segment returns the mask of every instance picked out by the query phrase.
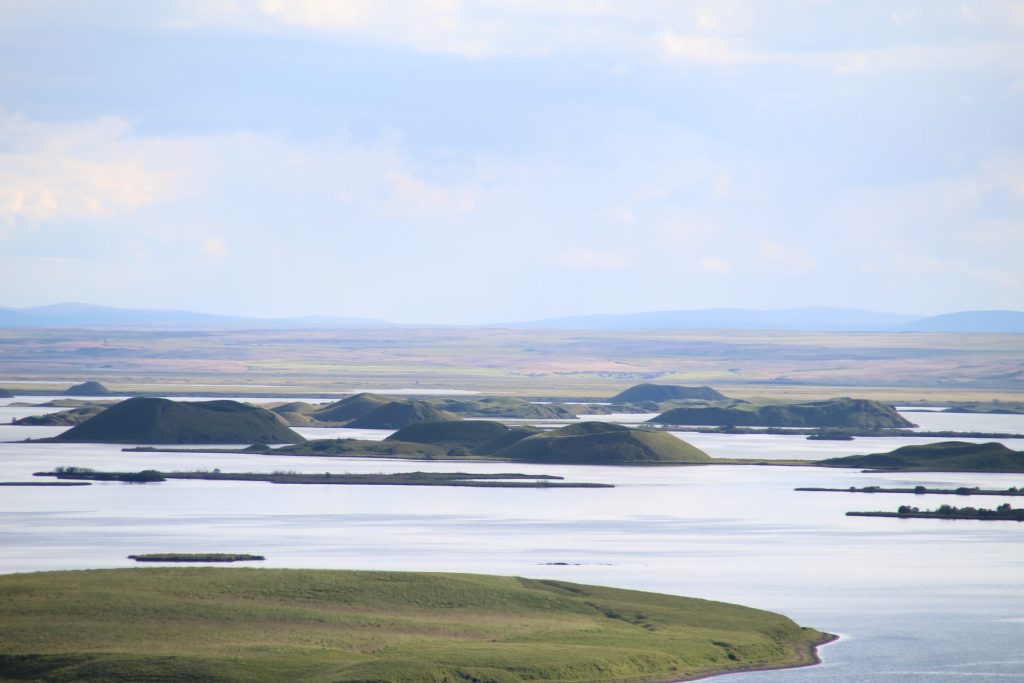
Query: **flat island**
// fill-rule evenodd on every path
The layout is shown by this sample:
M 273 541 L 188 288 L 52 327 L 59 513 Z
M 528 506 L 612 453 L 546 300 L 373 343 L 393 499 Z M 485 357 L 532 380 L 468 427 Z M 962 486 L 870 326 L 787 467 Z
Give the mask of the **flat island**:
M 845 513 L 848 516 L 909 518 L 942 519 L 964 519 L 983 520 L 1024 521 L 1024 509 L 1018 508 L 1013 508 L 1008 504 L 1003 504 L 994 509 L 989 509 L 969 507 L 958 507 L 947 505 L 943 505 L 934 510 L 920 510 L 916 507 L 901 505 L 896 512 L 875 511 L 861 512 L 855 511 Z
M 129 555 L 128 558 L 139 562 L 211 562 L 226 563 L 242 561 L 261 561 L 266 559 L 261 555 L 230 553 L 151 553 L 149 554 Z
M 545 580 L 463 574 L 184 567 L 52 572 L 0 575 L 0 679 L 11 680 L 136 681 L 157 680 L 279 681 L 284 680 L 377 681 L 455 681 L 670 682 L 736 671 L 804 666 L 817 663 L 816 647 L 835 637 L 800 626 L 782 615 L 721 602 Z

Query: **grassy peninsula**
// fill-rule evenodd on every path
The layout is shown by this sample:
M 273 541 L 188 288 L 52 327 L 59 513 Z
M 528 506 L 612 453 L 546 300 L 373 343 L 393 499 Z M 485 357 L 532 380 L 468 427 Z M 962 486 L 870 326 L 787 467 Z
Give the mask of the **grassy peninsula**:
M 889 452 L 827 459 L 817 462 L 818 466 L 860 468 L 889 471 L 934 471 L 1011 473 L 1024 472 L 1024 452 L 1013 450 L 998 442 L 980 443 L 948 441 L 933 444 L 905 446 Z
M 668 682 L 732 671 L 800 666 L 816 663 L 815 648 L 833 637 L 801 626 L 781 615 L 726 603 L 553 581 L 479 575 L 186 567 L 32 573 L 0 576 L 0 679 L 15 680 L 135 681 L 144 680 L 206 680 L 251 682 L 293 680 L 437 682 L 456 681 Z
M 912 427 L 916 426 L 904 418 L 892 407 L 879 401 L 842 397 L 820 401 L 779 404 L 758 404 L 741 401 L 717 401 L 693 404 L 668 410 L 649 421 L 656 424 L 677 425 L 744 426 L 818 428 L 841 429 L 845 428 L 862 429 L 883 429 Z

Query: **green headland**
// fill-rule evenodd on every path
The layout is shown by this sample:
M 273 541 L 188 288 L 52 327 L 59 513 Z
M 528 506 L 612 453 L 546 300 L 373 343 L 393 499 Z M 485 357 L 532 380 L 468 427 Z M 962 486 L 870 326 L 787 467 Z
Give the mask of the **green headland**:
M 669 682 L 734 671 L 802 666 L 817 662 L 816 647 L 834 637 L 796 624 L 782 615 L 721 602 L 553 581 L 479 575 L 197 567 L 51 572 L 0 576 L 0 679 L 12 681 L 242 681 L 429 682 L 452 681 L 508 683 L 519 681 L 604 682 Z
M 1011 473 L 1024 472 L 1024 451 L 1015 451 L 998 442 L 982 443 L 948 441 L 933 444 L 905 446 L 886 453 L 881 453 L 834 458 L 818 461 L 817 465 L 827 467 L 841 467 L 893 471 L 927 471 Z
M 890 406 L 878 401 L 843 397 L 820 401 L 780 404 L 758 404 L 734 401 L 699 403 L 671 409 L 651 419 L 651 423 L 671 425 L 694 425 L 791 427 L 879 429 L 915 427 Z

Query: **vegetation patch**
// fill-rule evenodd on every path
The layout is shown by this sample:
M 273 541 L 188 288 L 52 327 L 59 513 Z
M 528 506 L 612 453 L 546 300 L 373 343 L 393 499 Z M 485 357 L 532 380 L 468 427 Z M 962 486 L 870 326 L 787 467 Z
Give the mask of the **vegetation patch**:
M 881 517 L 943 519 L 1000 520 L 1007 521 L 1024 521 L 1024 508 L 1013 508 L 1007 503 L 1001 505 L 994 509 L 989 509 L 970 507 L 958 507 L 947 505 L 943 505 L 934 510 L 920 510 L 916 507 L 904 505 L 899 507 L 896 512 L 873 511 L 863 512 L 847 512 L 846 516 Z
M 878 401 L 842 397 L 822 401 L 782 404 L 757 404 L 742 402 L 710 402 L 671 409 L 649 421 L 653 423 L 675 425 L 794 427 L 875 429 L 903 428 L 916 426 L 903 417 L 892 407 Z
M 293 680 L 438 682 L 443 681 L 623 681 L 640 682 L 673 681 L 731 671 L 808 665 L 816 662 L 815 647 L 831 639 L 827 634 L 801 627 L 782 615 L 720 602 L 551 581 L 476 575 L 193 567 L 35 573 L 0 576 L 0 678 L 7 680 L 64 681 L 214 680 L 251 682 Z
M 1024 451 L 1015 451 L 998 442 L 980 443 L 949 441 L 930 444 L 905 446 L 886 453 L 842 457 L 823 460 L 814 464 L 827 467 L 866 468 L 875 470 L 896 471 L 1004 472 L 1009 473 L 1024 472 Z

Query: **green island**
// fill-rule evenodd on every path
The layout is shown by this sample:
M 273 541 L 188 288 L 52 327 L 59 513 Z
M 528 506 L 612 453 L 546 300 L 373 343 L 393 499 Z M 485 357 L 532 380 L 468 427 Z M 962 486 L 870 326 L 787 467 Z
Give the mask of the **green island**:
M 838 492 L 861 493 L 891 493 L 925 495 L 929 494 L 948 495 L 961 495 L 965 496 L 976 495 L 1003 496 L 1024 496 L 1024 490 L 1014 487 L 1006 489 L 982 489 L 978 487 L 930 488 L 922 485 L 911 487 L 900 487 L 890 488 L 875 486 L 840 488 L 806 487 L 795 488 L 794 491 L 811 492 Z
M 904 446 L 887 453 L 851 456 L 828 459 L 816 462 L 818 466 L 829 467 L 862 468 L 879 471 L 933 471 L 1014 473 L 1024 472 L 1024 451 L 1015 451 L 998 442 L 980 443 L 948 441 L 923 445 Z
M 735 400 L 698 402 L 668 410 L 649 420 L 650 423 L 672 425 L 795 427 L 874 429 L 907 428 L 916 426 L 903 418 L 892 406 L 873 400 L 842 397 L 819 401 L 778 404 L 758 404 Z
M 547 580 L 465 574 L 196 567 L 48 572 L 0 576 L 0 677 L 5 680 L 92 681 L 192 680 L 242 681 L 327 680 L 339 682 L 400 681 L 419 683 L 450 681 L 509 683 L 526 680 L 651 683 L 686 680 L 730 672 L 807 666 L 817 662 L 816 648 L 836 637 L 794 623 L 782 615 L 721 602 Z
M 242 561 L 261 561 L 266 559 L 263 555 L 259 555 L 239 553 L 151 553 L 147 554 L 129 555 L 128 558 L 139 562 L 217 562 L 226 563 Z
M 302 473 L 291 471 L 233 473 L 219 471 L 163 472 L 155 470 L 145 470 L 137 472 L 107 472 L 79 467 L 60 467 L 51 472 L 36 472 L 33 476 L 52 477 L 63 480 L 108 481 L 118 481 L 128 483 L 157 483 L 168 480 L 255 481 L 281 484 L 376 485 L 419 486 L 447 486 L 501 488 L 614 488 L 611 484 L 565 482 L 563 477 L 552 475 L 536 475 L 516 473 L 483 474 L 424 472 L 381 474 L 366 474 Z
M 85 486 L 91 485 L 91 482 L 52 482 L 37 481 L 33 482 L 0 482 L 0 487 L 62 487 Z
M 899 507 L 896 512 L 875 511 L 859 512 L 847 512 L 846 516 L 905 518 L 946 519 L 999 520 L 1024 522 L 1024 508 L 1013 508 L 1007 503 L 992 509 L 943 505 L 934 510 L 920 510 L 916 507 L 904 505 Z

